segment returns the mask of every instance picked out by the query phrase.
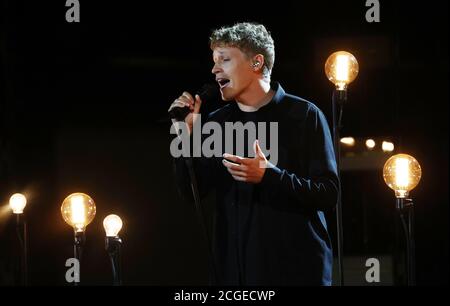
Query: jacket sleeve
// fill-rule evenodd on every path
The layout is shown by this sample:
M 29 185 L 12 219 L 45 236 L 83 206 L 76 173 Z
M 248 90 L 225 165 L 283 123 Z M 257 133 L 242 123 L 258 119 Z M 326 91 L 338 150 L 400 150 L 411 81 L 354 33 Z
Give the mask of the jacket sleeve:
M 307 148 L 303 148 L 306 152 L 307 161 L 304 161 L 307 166 L 307 175 L 300 177 L 295 173 L 290 173 L 285 170 L 272 165 L 271 167 L 267 168 L 261 183 L 269 188 L 277 188 L 282 194 L 294 199 L 300 205 L 304 206 L 304 208 L 323 211 L 331 209 L 336 205 L 338 197 L 339 183 L 335 155 L 330 131 L 324 114 L 315 106 L 311 104 L 308 109 L 304 125 L 304 135 Z

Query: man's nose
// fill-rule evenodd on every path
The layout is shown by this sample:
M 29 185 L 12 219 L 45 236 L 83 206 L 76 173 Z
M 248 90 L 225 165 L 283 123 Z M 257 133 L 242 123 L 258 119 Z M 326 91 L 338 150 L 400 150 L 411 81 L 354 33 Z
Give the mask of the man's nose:
M 220 66 L 219 68 L 217 64 L 216 63 L 213 67 L 211 72 L 214 74 L 218 74 L 216 73 L 220 72 Z

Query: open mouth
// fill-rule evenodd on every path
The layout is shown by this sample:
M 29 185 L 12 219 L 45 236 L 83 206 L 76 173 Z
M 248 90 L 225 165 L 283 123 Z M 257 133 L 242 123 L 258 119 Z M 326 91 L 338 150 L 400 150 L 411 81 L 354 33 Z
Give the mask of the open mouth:
M 218 80 L 217 78 L 217 81 L 221 89 L 227 86 L 230 82 L 230 80 L 228 79 L 223 78 L 219 78 Z

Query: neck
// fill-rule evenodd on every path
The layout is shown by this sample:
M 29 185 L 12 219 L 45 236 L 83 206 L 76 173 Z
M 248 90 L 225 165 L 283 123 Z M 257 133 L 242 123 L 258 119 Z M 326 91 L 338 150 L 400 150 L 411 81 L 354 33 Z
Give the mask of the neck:
M 242 111 L 247 112 L 251 112 L 256 111 L 263 106 L 269 103 L 272 99 L 274 92 L 270 87 L 270 80 L 266 79 L 260 79 L 250 85 L 248 89 L 242 94 L 238 97 L 236 97 L 236 101 L 238 106 Z

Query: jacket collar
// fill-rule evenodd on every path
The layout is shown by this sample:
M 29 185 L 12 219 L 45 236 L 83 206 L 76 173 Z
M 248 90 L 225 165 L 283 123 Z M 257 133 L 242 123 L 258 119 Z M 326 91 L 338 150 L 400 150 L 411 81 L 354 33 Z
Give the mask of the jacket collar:
M 282 101 L 286 94 L 280 83 L 276 82 L 271 82 L 271 89 L 275 91 L 275 93 L 270 102 L 258 109 L 257 112 L 261 112 L 272 109 L 272 107 L 273 107 L 278 104 Z M 235 109 L 239 110 L 237 103 L 234 103 L 234 105 Z

